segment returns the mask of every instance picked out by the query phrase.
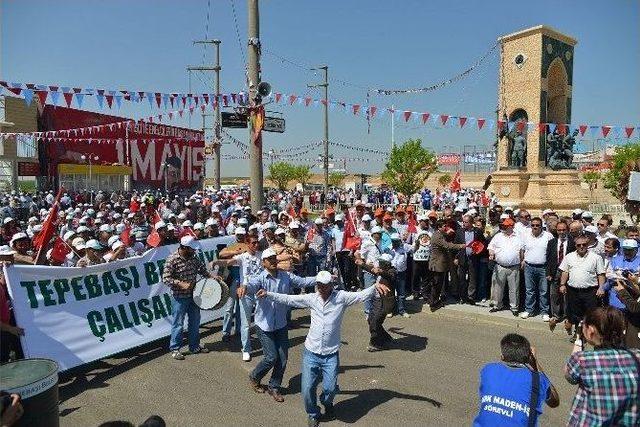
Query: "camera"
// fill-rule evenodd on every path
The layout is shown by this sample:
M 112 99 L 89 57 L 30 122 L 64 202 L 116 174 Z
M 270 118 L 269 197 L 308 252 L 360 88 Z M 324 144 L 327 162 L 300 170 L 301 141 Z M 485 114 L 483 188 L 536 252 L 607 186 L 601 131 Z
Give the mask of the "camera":
M 626 278 L 624 279 L 629 279 L 629 276 L 633 273 L 629 270 L 623 270 L 621 273 L 622 277 Z

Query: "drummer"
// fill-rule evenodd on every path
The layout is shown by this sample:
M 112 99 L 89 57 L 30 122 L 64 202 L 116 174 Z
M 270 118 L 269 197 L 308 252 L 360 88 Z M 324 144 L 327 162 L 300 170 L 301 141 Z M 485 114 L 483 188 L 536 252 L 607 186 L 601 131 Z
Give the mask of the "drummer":
M 168 257 L 164 265 L 163 276 L 163 282 L 171 288 L 173 296 L 172 303 L 172 310 L 173 316 L 170 343 L 171 356 L 177 360 L 184 360 L 185 356 L 180 350 L 182 343 L 182 333 L 185 315 L 188 316 L 188 342 L 190 354 L 206 353 L 210 351 L 205 347 L 201 347 L 199 341 L 200 309 L 193 300 L 193 291 L 198 275 L 206 277 L 214 277 L 206 268 L 200 259 L 195 256 L 195 251 L 199 248 L 199 244 L 193 236 L 188 235 L 181 238 L 179 248 Z

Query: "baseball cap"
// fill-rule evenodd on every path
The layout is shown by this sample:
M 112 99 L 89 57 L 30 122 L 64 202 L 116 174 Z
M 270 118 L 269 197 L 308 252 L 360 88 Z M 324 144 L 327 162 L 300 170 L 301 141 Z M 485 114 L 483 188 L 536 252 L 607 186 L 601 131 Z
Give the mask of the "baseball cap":
M 371 230 L 371 234 L 381 234 L 383 231 L 383 229 L 379 226 L 374 226 Z
M 236 227 L 234 231 L 234 235 L 244 235 L 246 234 L 246 230 L 242 227 Z
M 19 240 L 25 239 L 29 239 L 29 237 L 26 233 L 22 232 L 18 232 L 13 235 L 10 241 L 10 244 L 13 245 L 13 243 Z
M 193 223 L 189 220 L 185 220 L 182 224 L 182 227 L 193 227 Z
M 332 282 L 332 278 L 331 274 L 327 271 L 322 270 L 318 272 L 315 278 L 316 283 L 325 284 L 329 284 Z
M 390 236 L 391 240 L 397 240 L 395 241 L 401 240 L 401 238 L 399 234 L 397 233 L 392 233 Z
M 593 225 L 589 225 L 584 228 L 584 231 L 588 233 L 597 234 L 598 232 L 597 227 Z
M 624 239 L 621 246 L 624 249 L 633 249 L 638 248 L 639 245 L 637 240 L 633 239 Z
M 319 217 L 314 220 L 314 223 L 318 225 L 322 225 L 324 222 L 324 220 L 320 217 Z
M 593 218 L 593 213 L 589 211 L 584 211 L 582 214 L 582 218 Z
M 189 235 L 186 236 L 183 236 L 180 240 L 180 245 L 183 246 L 196 250 L 200 247 L 197 241 L 193 236 Z
M 85 249 L 85 241 L 83 238 L 79 237 L 78 237 L 74 239 L 73 238 L 72 245 L 73 247 L 79 250 Z
M 583 212 L 583 210 L 578 208 L 576 209 L 574 209 L 572 213 L 575 215 L 581 215 Z
M 342 214 L 339 214 L 335 215 L 335 221 L 344 221 L 344 215 Z
M 76 233 L 73 231 L 68 231 L 64 234 L 63 239 L 64 240 L 66 241 L 75 235 Z
M 289 225 L 289 228 L 292 229 L 296 229 L 300 228 L 300 224 L 296 221 L 292 221 Z
M 5 217 L 7 218 L 4 218 L 3 222 L 4 224 L 8 224 L 9 222 L 14 221 L 14 219 L 10 217 Z
M 367 222 L 368 222 L 372 221 L 372 219 L 370 215 L 366 214 L 362 217 L 362 221 Z
M 92 240 L 87 241 L 85 245 L 86 248 L 88 248 L 96 250 L 101 250 L 104 248 L 103 247 L 99 241 L 95 239 L 90 239 Z
M 158 230 L 167 226 L 167 224 L 163 221 L 159 221 L 154 224 L 155 231 L 156 230 Z
M 204 230 L 205 226 L 203 223 L 199 222 L 197 222 L 193 227 L 194 230 Z
M 380 261 L 388 263 L 391 263 L 393 257 L 389 254 L 384 253 L 384 254 L 379 255 L 377 259 Z
M 513 226 L 515 225 L 514 221 L 510 218 L 507 218 L 503 220 L 502 224 L 505 226 Z
M 13 255 L 17 252 L 13 250 L 7 245 L 2 245 L 4 246 L 0 246 L 0 256 L 6 256 Z
M 115 242 L 119 240 L 119 236 L 114 235 L 109 238 L 107 242 L 109 246 L 112 246 Z
M 285 229 L 281 228 L 277 228 L 275 231 L 275 233 L 276 235 L 281 234 L 286 234 L 286 233 Z
M 242 225 L 246 225 L 248 224 L 248 220 L 245 218 L 239 218 L 237 222 L 238 224 Z
M 268 248 L 263 251 L 262 250 L 261 259 L 263 259 L 263 260 L 271 257 L 275 257 L 276 255 L 276 253 L 273 249 L 269 248 Z

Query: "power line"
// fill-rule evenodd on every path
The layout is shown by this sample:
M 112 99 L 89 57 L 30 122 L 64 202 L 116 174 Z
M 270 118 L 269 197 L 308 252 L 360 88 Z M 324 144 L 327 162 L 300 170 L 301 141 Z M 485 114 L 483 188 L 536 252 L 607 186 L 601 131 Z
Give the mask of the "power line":
M 243 63 L 246 63 L 246 59 L 244 51 L 244 47 L 241 41 L 236 12 L 235 7 L 234 0 L 230 0 L 231 5 L 232 9 L 232 12 L 237 39 L 242 56 L 243 60 Z

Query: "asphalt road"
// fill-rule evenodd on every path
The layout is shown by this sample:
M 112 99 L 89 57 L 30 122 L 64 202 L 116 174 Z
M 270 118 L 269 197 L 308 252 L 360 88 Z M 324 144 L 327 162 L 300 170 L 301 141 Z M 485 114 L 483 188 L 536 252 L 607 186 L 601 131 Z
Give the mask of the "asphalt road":
M 509 315 L 488 315 L 485 308 L 451 306 L 433 314 L 409 302 L 413 315 L 408 319 L 393 317 L 384 323 L 396 340 L 392 349 L 376 353 L 366 353 L 368 333 L 361 307 L 352 307 L 345 316 L 342 330 L 341 371 L 338 381 L 341 391 L 336 398 L 336 420 L 322 425 L 403 426 L 457 426 L 470 425 L 478 409 L 478 371 L 483 364 L 499 358 L 499 342 L 504 333 L 517 332 L 526 335 L 536 348 L 543 366 L 560 393 L 560 408 L 546 409 L 539 425 L 565 425 L 576 388 L 564 381 L 562 369 L 572 347 L 561 327 L 553 333 L 538 319 L 519 320 Z M 255 394 L 248 386 L 247 375 L 261 357 L 260 350 L 254 351 L 252 362 L 242 362 L 238 342 L 227 345 L 220 342 L 220 321 L 202 329 L 203 343 L 212 351 L 208 354 L 188 356 L 185 361 L 174 361 L 167 353 L 168 340 L 161 340 L 60 376 L 61 426 L 97 426 L 104 421 L 120 419 L 138 423 L 153 414 L 159 414 L 172 426 L 306 426 L 306 418 L 300 394 L 301 353 L 309 322 L 307 310 L 295 310 L 293 317 L 293 328 L 290 332 L 291 348 L 283 385 L 287 387 L 284 403 L 276 403 L 266 394 Z M 259 348 L 259 342 L 254 338 L 254 348 Z

